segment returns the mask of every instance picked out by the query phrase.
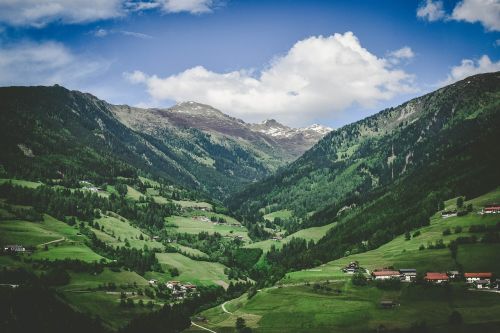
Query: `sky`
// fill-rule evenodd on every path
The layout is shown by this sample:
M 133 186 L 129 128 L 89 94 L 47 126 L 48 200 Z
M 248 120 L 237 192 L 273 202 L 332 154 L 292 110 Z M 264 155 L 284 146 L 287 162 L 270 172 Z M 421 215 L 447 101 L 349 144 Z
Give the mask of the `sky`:
M 251 122 L 258 122 L 272 118 L 291 126 L 304 126 L 317 123 L 337 128 L 474 74 L 500 71 L 500 0 L 468 0 L 456 1 L 418 0 L 340 1 L 246 0 L 0 0 L 0 86 L 23 85 L 58 85 L 91 93 L 111 103 L 147 107 L 167 107 L 183 101 L 194 101 L 211 105 L 232 116 Z

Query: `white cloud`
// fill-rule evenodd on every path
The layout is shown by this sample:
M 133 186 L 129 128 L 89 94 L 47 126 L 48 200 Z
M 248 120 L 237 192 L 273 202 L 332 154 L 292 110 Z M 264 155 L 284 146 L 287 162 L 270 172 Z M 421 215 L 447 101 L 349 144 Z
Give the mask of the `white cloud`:
M 159 0 L 160 6 L 164 11 L 169 13 L 188 12 L 194 14 L 199 14 L 211 12 L 214 5 L 214 0 Z
M 41 43 L 26 42 L 18 44 L 0 47 L 0 86 L 15 85 L 45 85 L 60 84 L 74 87 L 80 82 L 88 78 L 99 74 L 103 72 L 108 68 L 109 64 L 105 62 L 88 60 L 74 54 L 63 45 L 56 42 L 45 42 Z
M 391 52 L 390 55 L 396 58 L 403 59 L 410 59 L 414 57 L 415 55 L 413 51 L 410 47 L 406 46 L 402 48 Z
M 471 23 L 479 22 L 489 31 L 500 31 L 500 0 L 463 0 L 457 3 L 450 16 L 444 11 L 442 1 L 425 0 L 427 1 L 417 8 L 417 17 L 429 21 L 448 20 L 463 21 Z
M 352 32 L 324 37 L 311 37 L 297 42 L 285 55 L 278 57 L 265 69 L 258 73 L 246 70 L 218 73 L 199 66 L 188 69 L 178 74 L 163 78 L 138 71 L 123 74 L 129 81 L 136 84 L 144 84 L 153 102 L 159 103 L 166 100 L 178 102 L 192 100 L 212 105 L 232 115 L 251 121 L 260 120 L 267 117 L 273 117 L 296 124 L 320 117 L 331 117 L 353 105 L 373 106 L 380 101 L 388 100 L 399 94 L 413 92 L 412 76 L 401 70 L 397 69 L 386 59 L 377 57 L 361 46 L 359 41 Z
M 500 31 L 500 0 L 464 0 L 456 5 L 452 13 L 451 18 L 458 21 L 465 21 L 471 23 L 480 22 L 488 31 Z
M 443 19 L 447 16 L 444 10 L 442 1 L 425 0 L 427 1 L 417 8 L 417 17 L 431 22 Z
M 142 33 L 129 31 L 121 30 L 108 30 L 100 28 L 101 29 L 98 29 L 93 32 L 94 36 L 101 38 L 108 36 L 112 34 L 118 34 L 144 39 L 150 39 L 154 38 L 150 35 Z
M 120 0 L 0 0 L 0 21 L 9 25 L 16 26 L 30 26 L 39 28 L 43 27 L 52 22 L 61 22 L 67 24 L 78 24 L 123 17 L 132 12 L 136 12 L 157 9 L 167 13 L 172 13 L 187 12 L 193 14 L 199 14 L 211 12 L 218 2 L 215 0 L 162 0 L 142 1 Z
M 483 55 L 480 59 L 475 61 L 470 59 L 463 59 L 460 65 L 452 67 L 451 71 L 446 80 L 439 83 L 440 86 L 448 85 L 472 75 L 483 73 L 500 71 L 500 60 L 496 62 L 492 62 L 490 58 L 486 55 Z
M 415 55 L 413 51 L 410 47 L 406 46 L 403 47 L 397 50 L 393 51 L 388 54 L 388 59 L 391 63 L 395 64 L 399 64 L 402 60 L 410 61 L 409 60 L 415 57 Z
M 122 0 L 25 0 L 21 1 L 9 0 L 0 0 L 0 21 L 15 26 L 27 26 L 42 27 L 51 22 L 55 21 L 59 21 L 70 24 L 90 22 L 99 20 L 119 17 L 124 15 L 123 5 Z

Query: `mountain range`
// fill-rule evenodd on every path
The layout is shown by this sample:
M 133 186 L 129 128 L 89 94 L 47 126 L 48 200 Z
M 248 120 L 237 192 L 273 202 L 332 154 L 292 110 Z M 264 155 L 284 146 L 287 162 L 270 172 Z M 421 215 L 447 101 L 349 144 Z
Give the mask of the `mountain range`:
M 209 197 L 223 199 L 246 184 L 267 177 L 278 168 L 293 160 L 319 140 L 329 129 L 321 127 L 296 130 L 279 124 L 275 121 L 258 125 L 247 124 L 241 120 L 233 118 L 209 106 L 192 102 L 182 103 L 168 109 L 144 109 L 121 105 L 112 105 L 89 94 L 68 90 L 57 85 L 52 87 L 14 87 L 0 88 L 2 158 L 0 164 L 7 173 L 29 178 L 44 177 L 59 178 L 65 176 L 83 179 L 107 178 L 116 176 L 129 177 L 137 172 L 165 178 L 174 184 L 204 192 Z M 283 135 L 272 135 L 268 133 L 276 125 L 283 129 Z

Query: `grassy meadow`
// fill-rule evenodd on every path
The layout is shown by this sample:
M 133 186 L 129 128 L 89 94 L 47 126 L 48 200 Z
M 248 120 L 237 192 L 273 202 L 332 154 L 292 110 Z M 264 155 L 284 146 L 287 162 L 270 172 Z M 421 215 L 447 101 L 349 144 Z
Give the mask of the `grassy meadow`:
M 360 287 L 352 285 L 351 276 L 341 271 L 350 261 L 358 261 L 362 267 L 371 270 L 392 266 L 396 268 L 415 268 L 421 272 L 430 271 L 445 272 L 461 265 L 464 271 L 490 271 L 500 276 L 500 244 L 486 244 L 482 243 L 459 245 L 457 261 L 452 258 L 449 248 L 420 250 L 421 245 L 426 246 L 441 239 L 447 244 L 458 237 L 470 236 L 469 227 L 473 225 L 493 225 L 500 221 L 500 215 L 481 215 L 477 213 L 487 203 L 500 202 L 500 189 L 466 202 L 473 205 L 474 211 L 465 216 L 444 218 L 438 212 L 432 217 L 430 225 L 418 229 L 419 235 L 406 240 L 404 235 L 398 236 L 390 242 L 374 250 L 363 253 L 350 255 L 310 269 L 288 273 L 275 287 L 262 289 L 249 301 L 245 295 L 224 305 L 232 314 L 225 313 L 219 305 L 201 313 L 209 320 L 201 325 L 219 332 L 235 332 L 234 325 L 237 317 L 243 317 L 254 332 L 364 332 L 377 329 L 381 325 L 388 329 L 406 329 L 417 320 L 423 320 L 437 332 L 449 332 L 448 317 L 454 309 L 462 314 L 465 326 L 473 331 L 476 327 L 488 332 L 493 332 L 500 327 L 500 294 L 467 290 L 463 284 L 453 284 L 449 287 L 423 286 L 412 284 L 403 284 L 401 290 L 381 290 L 372 285 Z M 393 300 L 400 305 L 392 309 L 380 309 L 380 300 Z M 446 208 L 451 208 L 457 200 L 446 201 Z M 442 236 L 445 229 L 452 230 L 450 235 Z M 454 233 L 457 226 L 462 228 L 461 233 Z M 198 332 L 193 326 L 187 331 Z M 315 283 L 322 287 L 315 290 Z

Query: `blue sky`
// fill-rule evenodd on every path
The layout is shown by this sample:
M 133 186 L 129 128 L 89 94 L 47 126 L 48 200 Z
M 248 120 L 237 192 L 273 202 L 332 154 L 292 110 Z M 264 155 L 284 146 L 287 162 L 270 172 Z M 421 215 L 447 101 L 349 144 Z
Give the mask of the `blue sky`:
M 0 85 L 48 85 L 56 83 L 75 89 L 89 92 L 112 103 L 162 108 L 188 99 L 210 104 L 233 116 L 255 123 L 271 117 L 293 126 L 304 126 L 315 122 L 337 127 L 473 74 L 500 70 L 500 0 L 425 1 L 314 1 L 162 0 L 140 1 L 109 0 L 26 0 L 16 2 L 0 0 Z

